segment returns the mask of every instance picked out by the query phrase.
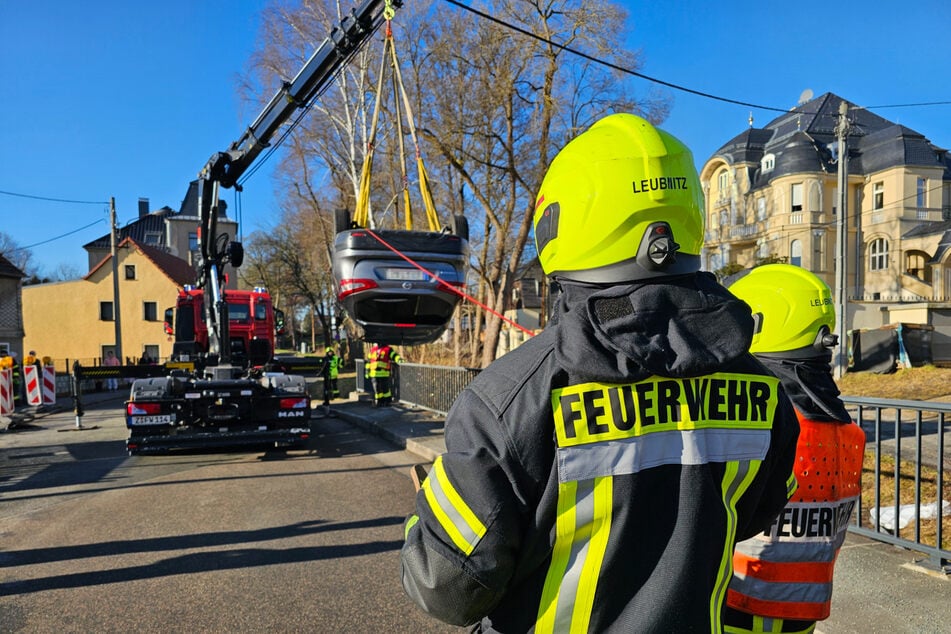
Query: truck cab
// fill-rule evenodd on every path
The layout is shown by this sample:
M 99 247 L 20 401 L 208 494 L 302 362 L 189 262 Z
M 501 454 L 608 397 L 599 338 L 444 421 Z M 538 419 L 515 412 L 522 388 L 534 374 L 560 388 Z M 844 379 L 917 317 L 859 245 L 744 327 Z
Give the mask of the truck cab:
M 261 366 L 271 360 L 274 354 L 276 335 L 283 334 L 284 322 L 283 312 L 274 308 L 270 294 L 263 286 L 249 290 L 226 289 L 223 293 L 227 306 L 232 363 L 246 367 Z M 209 353 L 209 337 L 204 315 L 204 294 L 202 290 L 187 285 L 179 293 L 175 307 L 165 310 L 165 332 L 174 336 L 172 361 L 195 361 L 204 358 Z

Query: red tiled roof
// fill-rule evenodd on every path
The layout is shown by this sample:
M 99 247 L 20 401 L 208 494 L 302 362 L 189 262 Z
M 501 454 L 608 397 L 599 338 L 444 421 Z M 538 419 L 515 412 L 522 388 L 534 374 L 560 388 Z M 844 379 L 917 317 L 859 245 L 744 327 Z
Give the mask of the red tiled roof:
M 136 249 L 144 255 L 164 274 L 178 286 L 183 286 L 187 284 L 194 284 L 197 278 L 196 271 L 187 261 L 157 248 L 139 243 L 132 239 L 127 237 L 120 242 L 119 247 L 130 246 Z M 111 254 L 105 257 L 94 267 L 85 276 L 86 280 L 95 272 L 106 264 L 112 258 Z

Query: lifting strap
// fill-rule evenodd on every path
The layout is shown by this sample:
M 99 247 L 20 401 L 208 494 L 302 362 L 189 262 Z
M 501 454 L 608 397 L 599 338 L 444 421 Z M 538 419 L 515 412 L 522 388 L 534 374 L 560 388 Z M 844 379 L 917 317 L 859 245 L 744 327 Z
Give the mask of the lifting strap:
M 440 225 L 430 190 L 428 177 L 421 154 L 412 109 L 404 87 L 395 48 L 391 24 L 392 10 L 385 10 L 386 23 L 383 52 L 366 154 L 362 168 L 358 195 L 353 218 L 355 224 L 362 227 L 372 227 L 370 209 L 370 185 L 376 137 L 383 91 L 383 85 L 388 59 L 393 72 L 392 80 L 394 85 L 397 131 L 400 149 L 402 188 L 406 230 L 413 230 L 412 211 L 410 203 L 403 136 L 400 98 L 407 117 L 408 129 L 414 146 L 420 190 L 430 231 L 440 231 Z

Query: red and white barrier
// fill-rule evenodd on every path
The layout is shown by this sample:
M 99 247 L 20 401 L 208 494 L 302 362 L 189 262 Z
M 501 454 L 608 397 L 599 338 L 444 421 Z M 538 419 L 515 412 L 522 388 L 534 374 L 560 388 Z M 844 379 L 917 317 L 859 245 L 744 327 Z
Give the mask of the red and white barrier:
M 0 415 L 12 414 L 14 410 L 14 399 L 12 375 L 12 369 L 0 369 Z
M 38 406 L 42 404 L 42 394 L 40 382 L 40 374 L 37 367 L 31 364 L 24 367 L 23 372 L 26 388 L 27 404 L 31 406 Z
M 51 366 L 43 366 L 42 371 L 42 403 L 48 405 L 56 403 L 56 376 L 55 367 Z

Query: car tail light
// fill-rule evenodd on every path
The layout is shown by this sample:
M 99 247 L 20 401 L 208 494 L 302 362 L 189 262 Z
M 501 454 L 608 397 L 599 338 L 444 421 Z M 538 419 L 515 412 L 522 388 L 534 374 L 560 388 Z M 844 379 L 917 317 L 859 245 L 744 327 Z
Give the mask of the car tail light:
M 415 328 L 417 324 L 409 323 L 394 323 L 393 326 L 397 328 Z
M 338 300 L 342 300 L 351 294 L 379 287 L 377 283 L 371 279 L 359 278 L 361 279 L 345 279 L 341 280 L 339 285 Z
M 281 398 L 279 404 L 280 409 L 305 409 L 308 405 L 308 399 L 305 397 L 294 397 L 290 398 Z
M 127 404 L 127 414 L 131 416 L 144 415 L 155 415 L 161 413 L 161 403 L 131 402 Z

